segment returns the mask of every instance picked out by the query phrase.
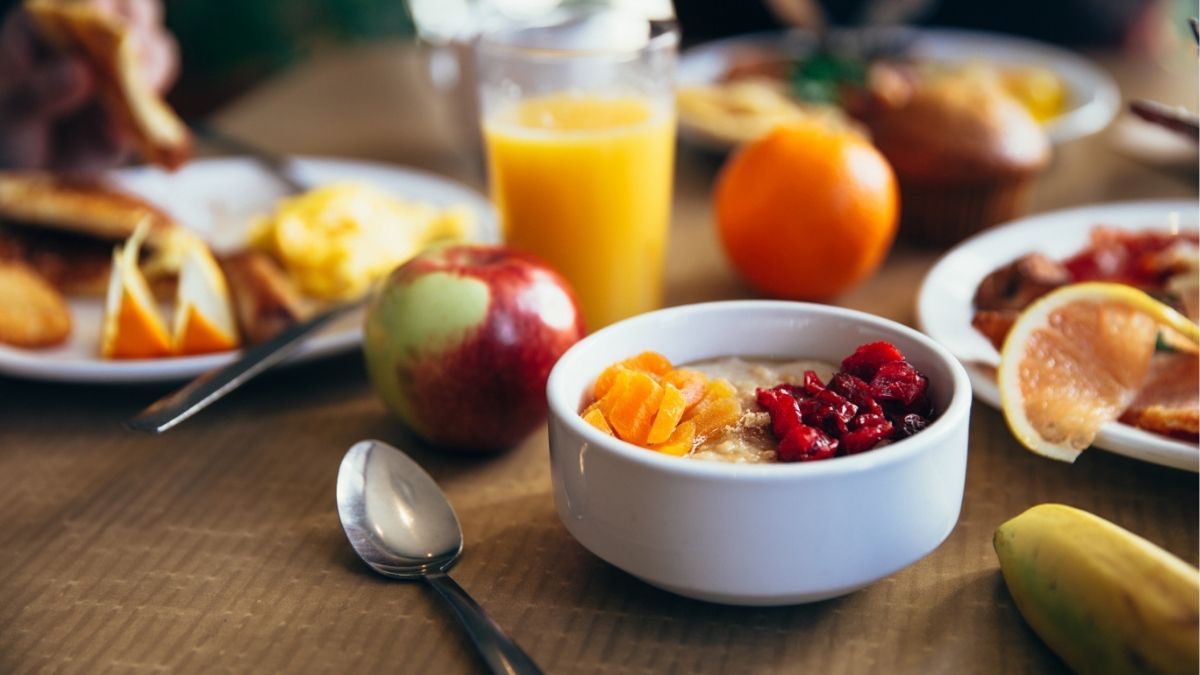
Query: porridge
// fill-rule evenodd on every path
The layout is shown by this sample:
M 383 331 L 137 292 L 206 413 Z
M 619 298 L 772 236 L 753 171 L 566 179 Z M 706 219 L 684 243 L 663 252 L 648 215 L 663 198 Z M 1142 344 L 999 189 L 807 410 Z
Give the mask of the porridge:
M 735 423 L 725 428 L 721 434 L 693 450 L 687 457 L 732 462 L 756 463 L 777 461 L 776 440 L 772 432 L 770 414 L 757 403 L 757 390 L 782 384 L 803 385 L 806 371 L 813 371 L 825 382 L 837 369 L 835 365 L 811 360 L 786 361 L 780 360 L 748 360 L 736 356 L 693 363 L 688 366 L 712 378 L 721 378 L 733 385 L 743 413 Z
M 584 420 L 601 431 L 644 448 L 681 457 L 737 463 L 765 463 L 821 460 L 868 451 L 924 430 L 933 416 L 927 378 L 914 368 L 895 347 L 883 341 L 862 345 L 838 366 L 818 361 L 755 359 L 732 356 L 697 362 L 676 368 L 664 355 L 648 351 L 609 366 L 596 378 L 591 397 L 580 413 Z

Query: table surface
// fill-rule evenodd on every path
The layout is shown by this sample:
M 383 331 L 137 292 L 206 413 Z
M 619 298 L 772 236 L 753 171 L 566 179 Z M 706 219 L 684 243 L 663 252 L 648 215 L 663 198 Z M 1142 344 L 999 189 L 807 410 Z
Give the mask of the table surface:
M 696 672 L 1055 672 L 1064 668 L 1023 623 L 1004 587 L 990 542 L 995 527 L 1036 502 L 1068 502 L 1115 521 L 1195 564 L 1198 555 L 1197 476 L 1090 450 L 1072 466 L 1038 458 L 1018 447 L 997 411 L 978 403 L 972 411 L 967 486 L 959 522 L 945 544 L 919 563 L 848 596 L 815 604 L 780 608 L 730 607 L 687 600 L 650 587 L 592 556 L 570 537 L 553 511 L 544 427 L 510 452 L 487 458 L 441 454 L 412 441 L 370 391 L 357 354 L 270 373 L 172 432 L 156 438 L 122 430 L 118 422 L 168 390 L 169 386 L 78 386 L 0 378 L 0 671 L 331 671 L 478 672 L 483 667 L 445 607 L 421 584 L 386 581 L 360 564 L 342 534 L 334 504 L 336 470 L 344 451 L 361 438 L 380 438 L 405 448 L 445 488 L 462 521 L 467 550 L 453 575 L 545 669 L 553 673 Z M 459 156 L 444 102 L 431 93 L 419 56 L 410 45 L 388 44 L 323 54 L 241 98 L 216 118 L 221 127 L 277 151 L 357 157 L 425 168 L 483 187 L 481 179 Z M 1130 198 L 1197 197 L 1195 165 L 1182 173 L 1146 165 L 1116 150 L 1111 131 L 1063 146 L 1031 197 L 1030 211 Z M 667 280 L 667 303 L 753 297 L 724 261 L 712 227 L 708 193 L 718 161 L 681 149 Z M 939 253 L 898 244 L 878 275 L 836 302 L 911 324 L 916 288 Z M 1129 97 L 1196 105 L 1195 55 L 1159 63 L 1098 55 Z

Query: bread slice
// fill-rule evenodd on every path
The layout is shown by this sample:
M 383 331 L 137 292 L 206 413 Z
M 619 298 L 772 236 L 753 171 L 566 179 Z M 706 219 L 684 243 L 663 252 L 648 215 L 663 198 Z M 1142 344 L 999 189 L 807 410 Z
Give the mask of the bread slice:
M 101 101 L 117 122 L 133 135 L 139 154 L 147 161 L 172 170 L 186 162 L 191 153 L 191 134 L 184 123 L 142 76 L 132 36 L 126 25 L 92 3 L 79 0 L 27 0 L 25 7 L 41 34 L 58 48 L 79 55 L 92 66 L 97 76 Z

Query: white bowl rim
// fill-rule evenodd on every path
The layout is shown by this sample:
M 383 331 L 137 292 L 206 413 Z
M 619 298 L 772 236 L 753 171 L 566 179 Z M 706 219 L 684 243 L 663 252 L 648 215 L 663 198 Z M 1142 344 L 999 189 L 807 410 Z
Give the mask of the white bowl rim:
M 666 472 L 698 478 L 764 481 L 790 481 L 858 473 L 906 461 L 938 443 L 947 442 L 956 431 L 956 423 L 969 415 L 972 398 L 970 381 L 964 367 L 949 351 L 923 333 L 897 322 L 861 311 L 816 303 L 779 300 L 729 300 L 682 305 L 653 311 L 620 321 L 583 338 L 564 353 L 550 373 L 547 389 L 550 412 L 591 445 L 630 461 Z M 573 405 L 554 393 L 564 387 L 561 364 L 568 362 L 591 343 L 632 323 L 642 323 L 712 311 L 749 311 L 753 310 L 809 313 L 859 321 L 881 330 L 898 333 L 920 344 L 941 360 L 953 377 L 950 403 L 937 419 L 918 434 L 879 449 L 853 455 L 809 462 L 744 464 L 670 456 L 637 446 L 605 434 L 584 421 Z

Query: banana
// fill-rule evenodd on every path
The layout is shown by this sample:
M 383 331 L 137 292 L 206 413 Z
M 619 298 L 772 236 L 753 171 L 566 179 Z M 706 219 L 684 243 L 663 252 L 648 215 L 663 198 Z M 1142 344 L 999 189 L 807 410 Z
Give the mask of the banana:
M 1022 616 L 1044 642 L 1077 673 L 1196 673 L 1200 668 L 1200 571 L 1149 542 L 1093 514 L 1061 504 L 1038 504 L 997 528 L 993 541 L 1005 582 Z

